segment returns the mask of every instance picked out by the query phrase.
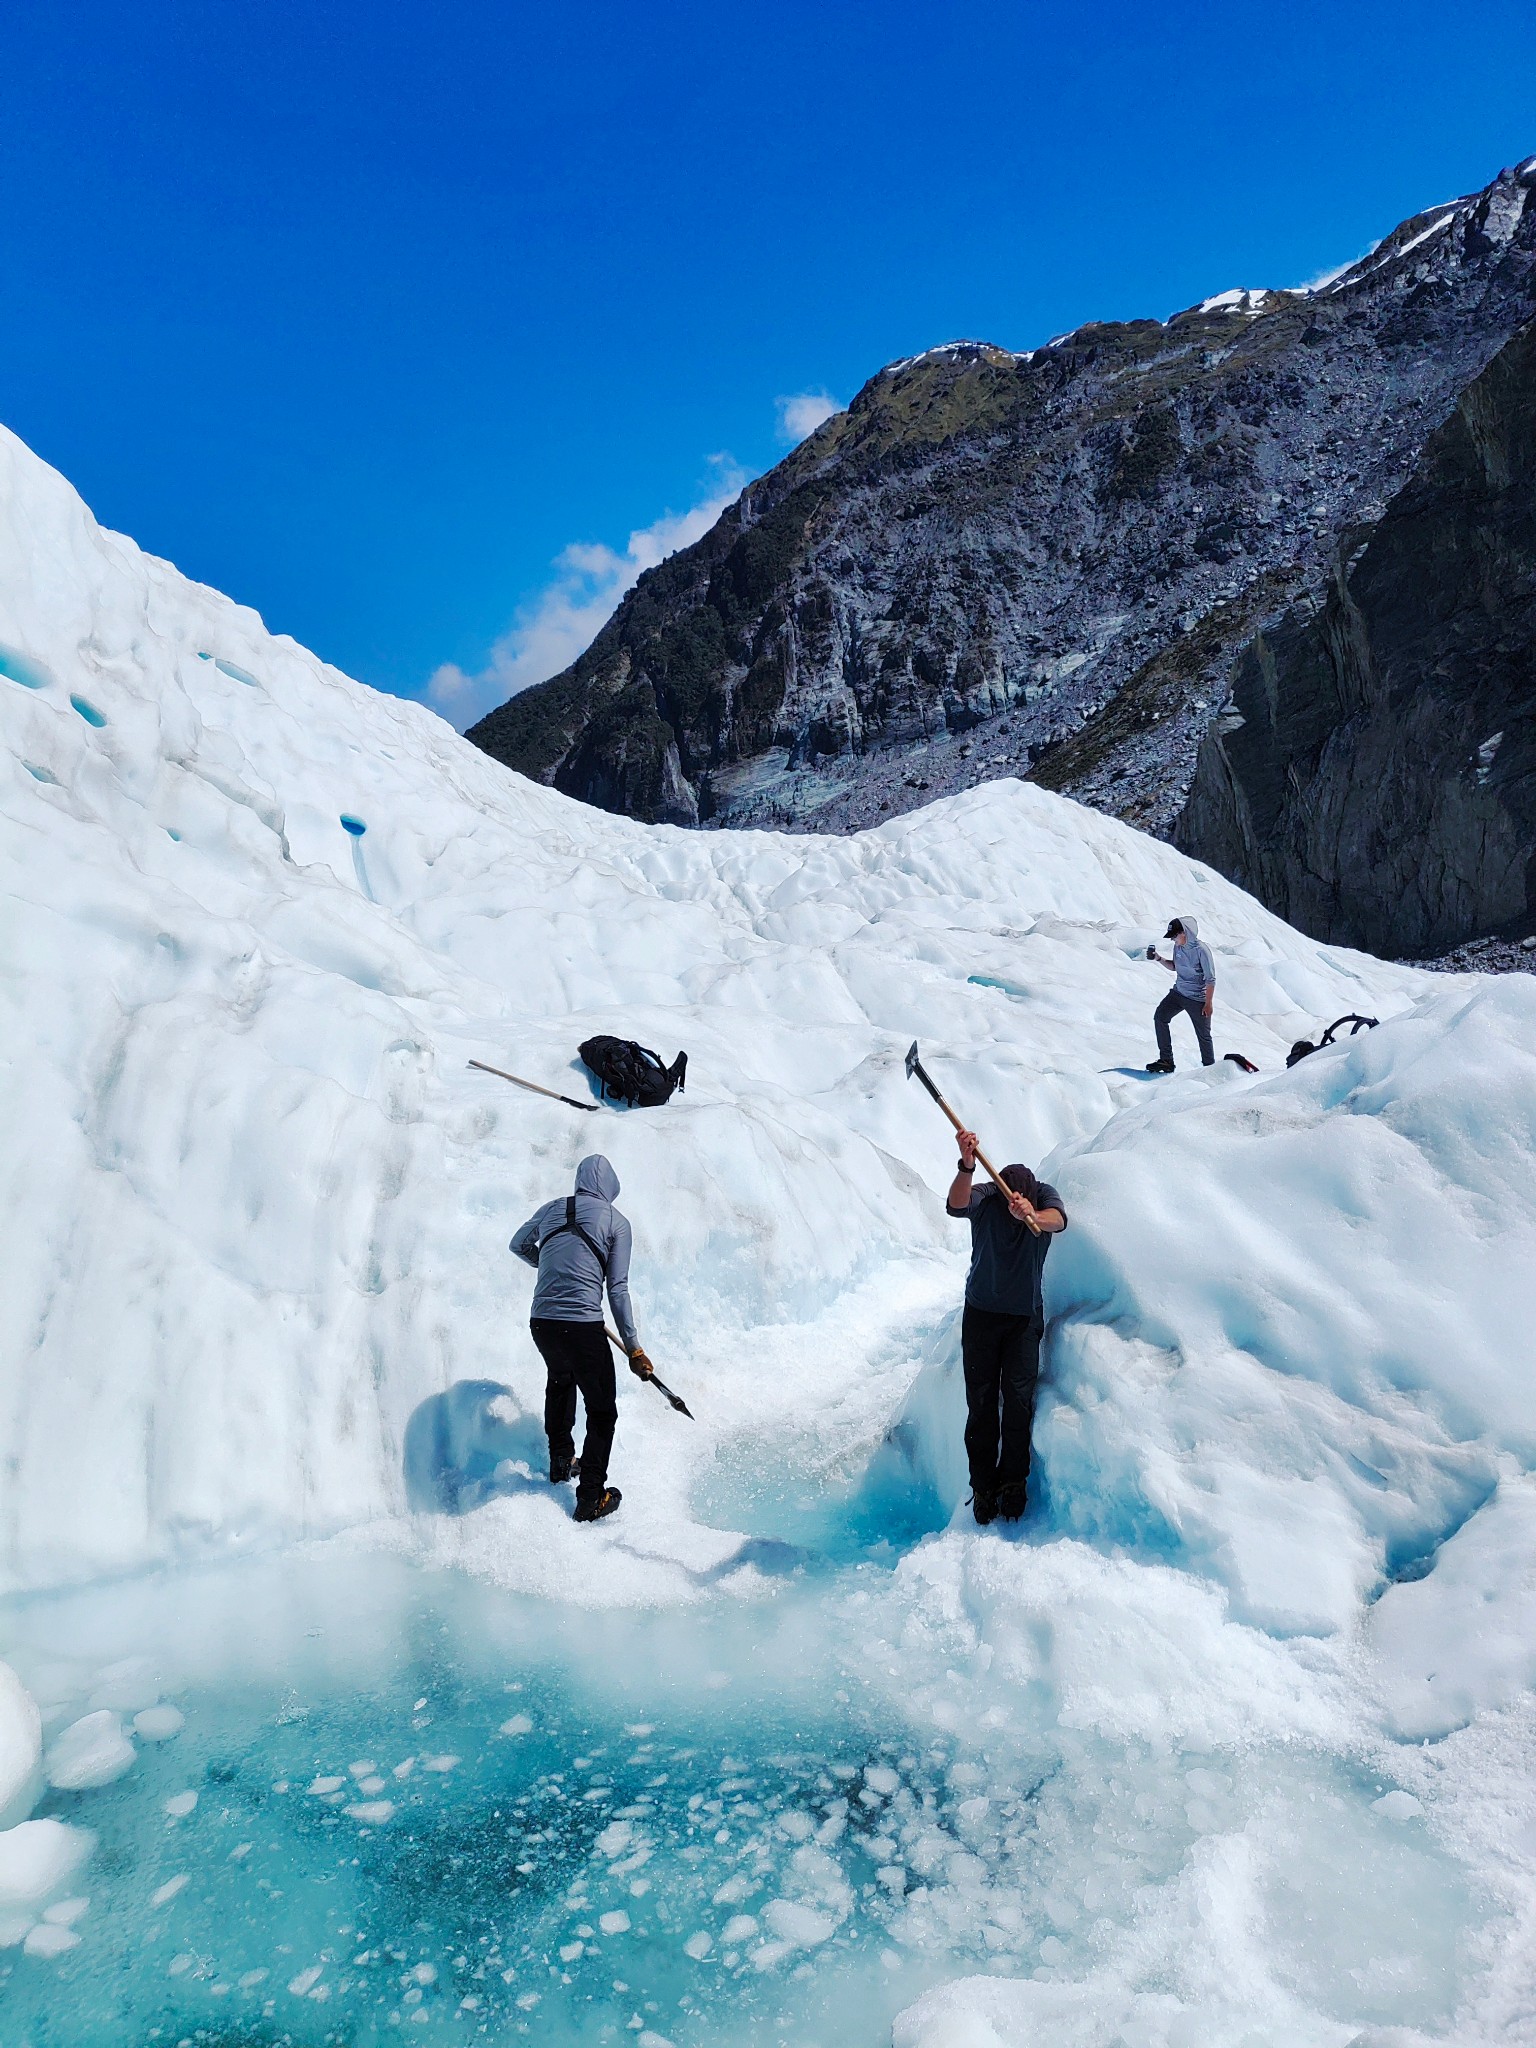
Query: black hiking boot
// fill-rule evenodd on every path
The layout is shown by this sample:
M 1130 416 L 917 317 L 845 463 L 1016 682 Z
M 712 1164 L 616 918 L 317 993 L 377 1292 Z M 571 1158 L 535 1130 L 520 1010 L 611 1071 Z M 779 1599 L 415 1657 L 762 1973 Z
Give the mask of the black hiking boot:
M 1027 1501 L 1027 1488 L 1025 1482 L 1016 1482 L 1001 1487 L 997 1499 L 997 1511 L 1002 1520 L 1013 1522 L 1021 1519 L 1025 1512 Z
M 580 1456 L 573 1455 L 561 1458 L 551 1455 L 548 1475 L 550 1483 L 558 1485 L 579 1477 L 580 1469 Z
M 1151 1074 L 1167 1074 L 1175 1071 L 1175 1064 L 1171 1059 L 1167 1060 L 1160 1058 L 1146 1064 L 1145 1071 Z
M 997 1513 L 997 1495 L 990 1489 L 977 1487 L 973 1489 L 971 1500 L 975 1520 L 978 1526 L 986 1526 L 993 1521 Z
M 600 1494 L 585 1497 L 578 1495 L 573 1518 L 578 1522 L 592 1522 L 610 1515 L 618 1509 L 622 1498 L 620 1490 L 612 1487 L 605 1487 Z

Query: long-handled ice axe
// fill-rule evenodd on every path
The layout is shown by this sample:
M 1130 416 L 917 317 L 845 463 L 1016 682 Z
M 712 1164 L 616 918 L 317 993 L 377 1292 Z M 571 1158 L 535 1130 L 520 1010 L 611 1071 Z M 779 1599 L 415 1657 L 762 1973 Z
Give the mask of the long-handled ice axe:
M 965 1128 L 960 1118 L 948 1103 L 923 1066 L 919 1056 L 918 1043 L 914 1040 L 906 1056 L 905 1067 L 908 1078 L 917 1077 L 958 1133 Z M 998 1171 L 978 1146 L 976 1157 L 1007 1202 L 1015 1191 L 1009 1188 Z M 1031 1222 L 1030 1228 L 1038 1235 L 1038 1227 Z
M 491 1073 L 527 1090 L 561 1102 L 576 1109 L 596 1112 L 601 1107 L 600 1103 L 589 1101 L 583 1102 L 552 1090 L 480 1061 L 472 1059 L 467 1063 L 470 1068 Z
M 675 1410 L 689 1419 L 694 1419 L 686 1403 L 657 1376 L 653 1369 L 650 1373 L 639 1376 L 658 1390 Z M 605 1325 L 605 1334 L 614 1348 L 627 1358 L 631 1355 L 616 1333 Z

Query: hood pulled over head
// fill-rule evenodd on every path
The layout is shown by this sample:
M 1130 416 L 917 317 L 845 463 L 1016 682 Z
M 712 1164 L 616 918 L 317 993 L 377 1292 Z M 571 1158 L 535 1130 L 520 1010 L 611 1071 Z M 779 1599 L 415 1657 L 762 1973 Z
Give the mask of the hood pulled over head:
M 574 1193 L 593 1196 L 611 1204 L 620 1193 L 620 1182 L 608 1159 L 601 1154 L 592 1154 L 582 1159 L 577 1168 Z
M 1193 918 L 1181 915 L 1171 921 L 1168 936 L 1174 936 L 1176 926 L 1192 946 L 1198 942 L 1198 926 Z
M 1016 1193 L 1020 1193 L 1033 1205 L 1038 1204 L 1040 1187 L 1037 1177 L 1028 1167 L 1020 1163 L 1013 1163 L 1003 1168 L 1001 1176 L 1003 1182 Z

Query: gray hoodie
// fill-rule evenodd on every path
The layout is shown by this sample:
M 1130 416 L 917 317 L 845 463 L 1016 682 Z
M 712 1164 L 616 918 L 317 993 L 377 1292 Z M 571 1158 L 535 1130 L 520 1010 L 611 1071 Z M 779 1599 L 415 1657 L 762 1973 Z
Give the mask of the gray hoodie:
M 633 1235 L 628 1220 L 610 1205 L 620 1192 L 620 1183 L 609 1161 L 603 1155 L 590 1155 L 579 1162 L 575 1182 L 575 1219 L 604 1255 L 602 1264 L 577 1233 L 566 1230 L 566 1197 L 546 1203 L 514 1234 L 509 1249 L 539 1272 L 530 1316 L 562 1322 L 594 1323 L 603 1321 L 604 1264 L 608 1296 L 622 1341 L 631 1352 L 639 1345 L 627 1287 Z
M 1198 940 L 1198 928 L 1194 919 L 1181 915 L 1179 919 L 1185 935 L 1186 943 L 1174 946 L 1175 986 L 1178 994 L 1191 999 L 1203 1000 L 1206 988 L 1214 988 L 1216 980 L 1214 962 L 1209 948 Z

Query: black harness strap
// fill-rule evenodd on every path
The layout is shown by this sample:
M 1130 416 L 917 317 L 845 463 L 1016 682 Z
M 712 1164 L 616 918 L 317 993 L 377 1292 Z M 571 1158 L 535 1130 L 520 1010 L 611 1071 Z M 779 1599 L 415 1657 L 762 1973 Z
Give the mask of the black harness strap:
M 565 1221 L 550 1231 L 539 1241 L 539 1253 L 555 1236 L 567 1232 L 576 1235 L 587 1247 L 597 1260 L 605 1279 L 607 1275 L 607 1257 L 593 1238 L 577 1220 L 575 1212 L 576 1198 L 573 1194 L 567 1197 Z

